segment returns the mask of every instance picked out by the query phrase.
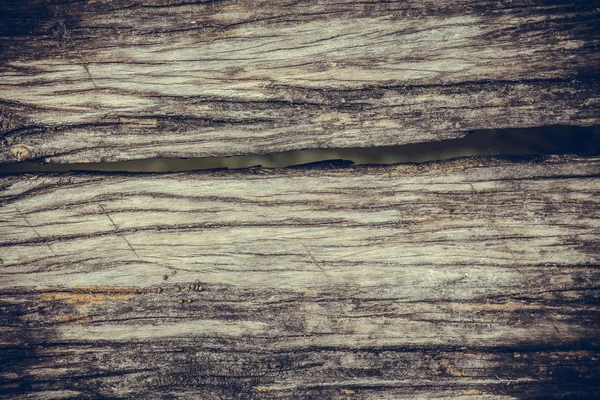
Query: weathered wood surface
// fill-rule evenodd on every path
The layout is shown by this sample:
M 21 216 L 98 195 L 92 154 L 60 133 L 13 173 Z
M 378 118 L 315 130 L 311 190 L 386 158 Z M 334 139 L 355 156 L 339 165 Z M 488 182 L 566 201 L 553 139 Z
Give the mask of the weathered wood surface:
M 461 137 L 469 130 L 561 124 L 588 125 L 600 123 L 600 93 L 597 72 L 600 59 L 599 1 L 526 0 L 498 1 L 434 0 L 374 1 L 267 1 L 245 0 L 218 1 L 116 0 L 54 2 L 1 0 L 0 11 L 0 163 L 37 159 L 53 162 L 113 161 L 157 157 L 217 156 L 276 152 L 296 149 L 393 145 Z
M 599 397 L 600 158 L 553 157 L 545 159 L 468 159 L 420 165 L 311 169 L 220 171 L 164 175 L 90 174 L 40 175 L 0 178 L 0 303 L 0 391 L 10 398 L 106 397 L 111 398 L 200 398 L 204 399 L 347 398 L 391 399 L 404 398 L 595 398 Z

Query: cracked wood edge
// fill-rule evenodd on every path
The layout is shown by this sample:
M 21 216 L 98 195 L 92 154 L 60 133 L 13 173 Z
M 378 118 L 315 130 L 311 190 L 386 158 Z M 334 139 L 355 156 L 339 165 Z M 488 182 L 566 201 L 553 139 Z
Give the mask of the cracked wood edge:
M 53 174 L 0 178 L 0 369 L 0 391 L 12 398 L 53 397 L 282 399 L 287 398 L 353 398 L 376 399 L 419 398 L 591 398 L 599 396 L 599 358 L 600 158 L 553 157 L 528 159 L 472 158 L 426 164 L 370 167 L 227 171 L 146 175 L 114 174 Z
M 463 137 L 469 130 L 554 125 L 592 125 L 600 122 L 600 92 L 597 76 L 600 8 L 597 1 L 454 1 L 426 0 L 392 1 L 199 1 L 129 0 L 58 2 L 24 1 L 0 1 L 0 110 L 0 164 L 34 159 L 60 163 L 110 161 L 162 157 L 193 157 L 260 154 L 310 148 L 338 148 L 395 145 Z

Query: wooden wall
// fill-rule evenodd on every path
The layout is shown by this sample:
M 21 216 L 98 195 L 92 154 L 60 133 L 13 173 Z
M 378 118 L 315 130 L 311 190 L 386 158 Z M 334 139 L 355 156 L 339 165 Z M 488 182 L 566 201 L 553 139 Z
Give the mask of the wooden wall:
M 590 154 L 528 157 L 475 157 L 419 164 L 351 167 L 315 165 L 301 168 L 190 172 L 173 174 L 93 173 L 24 174 L 0 176 L 0 394 L 1 398 L 288 399 L 337 399 L 460 398 L 487 399 L 600 398 L 600 157 Z M 600 122 L 598 1 L 416 1 L 222 1 L 140 0 L 0 1 L 0 164 L 28 161 L 62 163 L 131 160 L 156 157 L 195 157 L 263 154 L 295 149 L 365 147 L 430 142 L 466 136 L 470 130 L 559 125 L 591 126 Z

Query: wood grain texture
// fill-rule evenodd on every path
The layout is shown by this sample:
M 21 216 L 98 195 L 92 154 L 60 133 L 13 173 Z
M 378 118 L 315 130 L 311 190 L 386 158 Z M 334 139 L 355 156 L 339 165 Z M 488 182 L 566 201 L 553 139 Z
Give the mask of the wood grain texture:
M 542 159 L 465 159 L 428 164 L 400 166 L 228 171 L 159 175 L 105 174 L 32 175 L 0 178 L 0 303 L 0 391 L 12 398 L 79 398 L 86 397 L 127 398 L 275 399 L 521 398 L 590 398 L 599 397 L 600 158 L 554 157 Z
M 553 125 L 590 125 L 600 123 L 600 94 L 598 76 L 600 34 L 599 1 L 527 0 L 502 1 L 432 0 L 385 1 L 305 1 L 261 0 L 183 1 L 179 0 L 19 1 L 1 0 L 0 5 L 0 124 L 1 163 L 43 159 L 50 162 L 114 161 L 158 157 L 219 156 L 276 152 L 297 149 L 395 145 L 462 137 L 468 130 Z

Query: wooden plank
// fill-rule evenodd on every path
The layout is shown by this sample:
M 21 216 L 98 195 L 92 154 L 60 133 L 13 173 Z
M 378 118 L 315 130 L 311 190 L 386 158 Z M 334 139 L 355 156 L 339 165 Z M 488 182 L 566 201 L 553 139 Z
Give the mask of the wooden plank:
M 377 399 L 418 398 L 591 398 L 600 396 L 599 359 L 600 158 L 552 157 L 541 159 L 464 159 L 430 164 L 366 167 L 225 171 L 160 175 L 90 174 L 35 175 L 0 178 L 0 256 L 0 330 L 0 391 L 14 398 L 45 398 L 99 396 L 114 398 L 354 398 Z
M 600 91 L 597 77 L 600 9 L 597 1 L 531 0 L 498 1 L 436 0 L 372 1 L 336 1 L 226 0 L 222 1 L 132 0 L 48 2 L 28 1 L 0 1 L 0 107 L 1 163 L 34 160 L 53 162 L 97 162 L 159 157 L 196 157 L 279 152 L 296 149 L 383 146 L 456 138 L 476 129 L 542 126 L 557 124 L 587 126 L 600 123 Z

